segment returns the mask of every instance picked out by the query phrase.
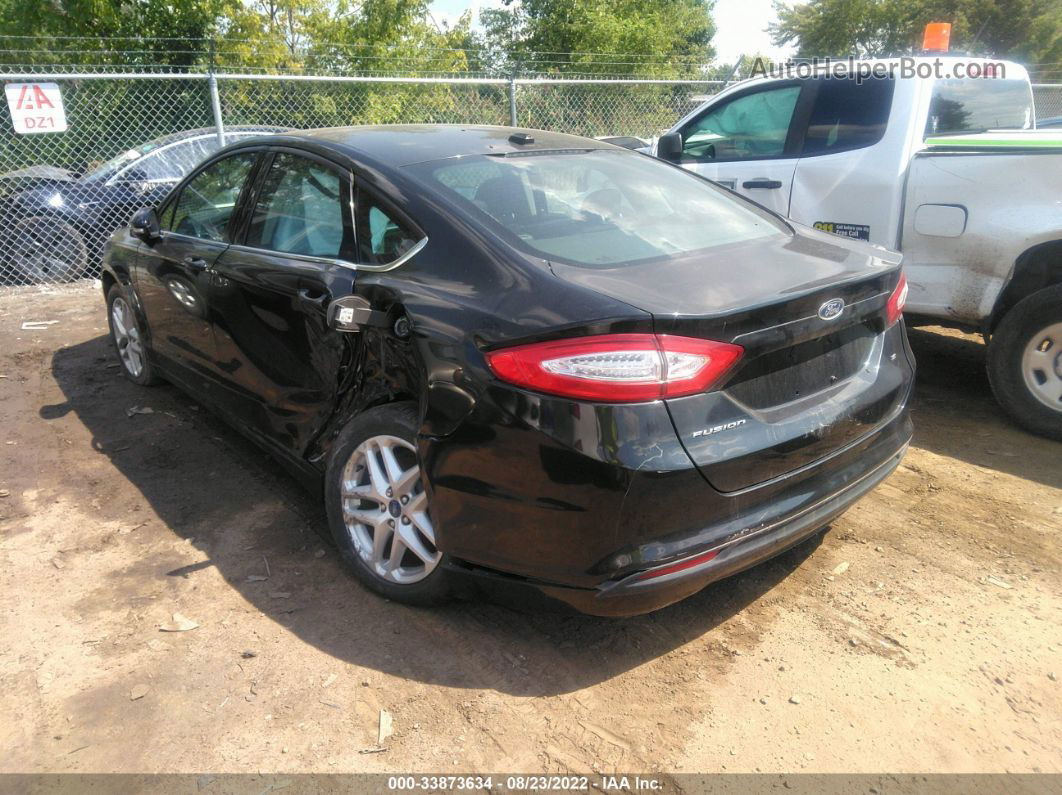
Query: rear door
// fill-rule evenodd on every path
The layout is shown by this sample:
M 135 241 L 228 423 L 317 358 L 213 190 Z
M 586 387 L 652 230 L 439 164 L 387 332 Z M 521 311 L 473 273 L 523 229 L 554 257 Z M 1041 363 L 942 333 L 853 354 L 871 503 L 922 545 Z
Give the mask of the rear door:
M 242 237 L 216 261 L 212 293 L 213 327 L 223 379 L 223 408 L 252 435 L 275 449 L 301 457 L 335 409 L 342 375 L 351 365 L 360 335 L 335 331 L 328 325 L 327 310 L 334 299 L 353 294 L 355 250 L 353 222 L 351 215 L 352 185 L 350 172 L 333 163 L 300 150 L 275 149 L 261 168 L 243 225 Z
M 790 216 L 793 220 L 832 233 L 889 247 L 898 247 L 904 180 L 903 166 L 908 160 L 902 155 L 907 145 L 909 122 L 904 114 L 892 114 L 894 97 L 897 93 L 896 79 L 883 77 L 860 80 L 835 76 L 829 79 L 819 78 L 808 81 L 807 101 L 809 109 L 806 123 L 798 133 L 802 140 L 790 205 Z M 911 106 L 913 85 L 905 85 L 899 93 L 900 100 Z
M 803 89 L 801 81 L 775 81 L 757 85 L 719 100 L 680 128 L 683 140 L 683 149 L 680 162 L 684 167 L 721 184 L 781 215 L 788 215 L 798 146 L 794 131 L 802 126 L 798 117 Z
M 259 155 L 254 151 L 240 151 L 206 165 L 173 194 L 163 207 L 161 214 L 161 239 L 150 246 L 142 245 L 137 268 L 137 290 L 148 324 L 153 351 L 181 368 L 197 387 L 206 385 L 205 379 L 212 379 L 216 374 L 215 346 L 210 324 L 211 267 L 232 240 L 234 212 Z

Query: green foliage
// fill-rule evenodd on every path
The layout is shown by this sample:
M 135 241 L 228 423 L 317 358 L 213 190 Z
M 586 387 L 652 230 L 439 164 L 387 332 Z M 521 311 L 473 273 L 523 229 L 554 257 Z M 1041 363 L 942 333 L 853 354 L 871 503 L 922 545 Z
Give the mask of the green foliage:
M 240 9 L 240 0 L 196 0 L 176 3 L 165 0 L 0 0 L 0 37 L 19 37 L 3 41 L 7 62 L 29 64 L 39 63 L 96 64 L 118 61 L 128 65 L 190 66 L 197 62 L 206 40 L 216 32 L 218 20 Z
M 484 29 L 483 43 L 487 50 L 499 53 L 494 68 L 541 72 L 670 77 L 698 76 L 702 66 L 712 59 L 713 51 L 710 42 L 715 30 L 711 20 L 712 0 L 524 0 L 518 5 L 507 0 L 507 8 L 485 10 L 480 14 Z
M 775 2 L 778 21 L 769 28 L 777 45 L 796 44 L 800 56 L 882 56 L 914 53 L 920 48 L 925 24 L 932 21 L 952 23 L 951 52 L 1011 58 L 1031 64 L 1062 62 L 1062 3 L 1056 0 L 852 0 L 812 0 L 806 3 Z

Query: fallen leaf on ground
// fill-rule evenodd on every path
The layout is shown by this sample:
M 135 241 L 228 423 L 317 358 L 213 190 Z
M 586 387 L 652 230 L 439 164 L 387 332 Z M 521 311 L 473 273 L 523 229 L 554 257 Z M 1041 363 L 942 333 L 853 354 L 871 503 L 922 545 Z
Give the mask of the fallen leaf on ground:
M 179 613 L 174 613 L 172 617 L 172 622 L 160 625 L 160 631 L 169 632 L 181 632 L 191 630 L 199 627 L 199 624 L 186 617 Z
M 384 741 L 393 734 L 393 719 L 391 713 L 385 710 L 380 710 L 379 715 L 378 738 L 378 745 L 382 746 Z

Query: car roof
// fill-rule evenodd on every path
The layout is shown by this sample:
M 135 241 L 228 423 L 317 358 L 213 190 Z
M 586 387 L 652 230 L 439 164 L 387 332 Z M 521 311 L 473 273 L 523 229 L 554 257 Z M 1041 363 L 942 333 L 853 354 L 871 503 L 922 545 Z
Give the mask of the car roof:
M 279 141 L 294 139 L 345 151 L 351 155 L 365 157 L 392 167 L 400 167 L 416 163 L 455 157 L 476 155 L 522 153 L 534 151 L 603 149 L 612 150 L 621 148 L 607 143 L 573 135 L 526 128 L 480 125 L 387 125 L 340 127 L 301 131 L 290 131 L 273 137 Z M 533 138 L 533 143 L 519 143 L 509 138 L 515 134 L 524 134 Z
M 155 144 L 156 148 L 183 140 L 217 134 L 217 127 L 205 127 L 172 133 L 145 142 L 145 144 Z M 226 125 L 223 129 L 224 135 L 265 135 L 283 132 L 288 128 L 278 126 L 260 125 Z

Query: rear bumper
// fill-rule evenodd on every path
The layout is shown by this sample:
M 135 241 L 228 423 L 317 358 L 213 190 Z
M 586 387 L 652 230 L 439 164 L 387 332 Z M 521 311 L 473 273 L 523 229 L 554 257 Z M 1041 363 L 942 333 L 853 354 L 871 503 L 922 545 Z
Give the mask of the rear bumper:
M 688 597 L 709 584 L 767 560 L 817 533 L 887 477 L 899 464 L 911 439 L 911 423 L 906 409 L 873 434 L 823 460 L 771 482 L 736 495 L 713 494 L 712 502 L 722 499 L 725 504 L 714 504 L 710 523 L 667 535 L 647 538 L 638 532 L 636 511 L 623 510 L 628 526 L 627 544 L 594 567 L 601 581 L 591 587 L 574 587 L 534 577 L 516 577 L 483 567 L 456 564 L 466 586 L 491 593 L 496 599 L 525 606 L 551 604 L 593 615 L 619 617 L 651 612 Z M 634 496 L 637 506 L 669 499 L 683 503 L 688 511 L 689 500 L 704 501 L 704 482 L 690 484 L 677 472 L 667 477 L 648 480 Z M 715 551 L 711 560 L 662 576 L 645 578 L 654 571 Z
M 710 548 L 706 552 L 719 551 L 715 558 L 687 569 L 651 579 L 642 579 L 653 570 L 628 575 L 618 580 L 611 581 L 593 590 L 559 588 L 547 585 L 538 586 L 543 593 L 588 614 L 619 617 L 635 615 L 652 611 L 681 600 L 699 591 L 709 584 L 761 563 L 800 543 L 822 529 L 883 480 L 897 467 L 906 451 L 906 443 L 903 448 L 861 479 L 798 514 L 754 530 Z

